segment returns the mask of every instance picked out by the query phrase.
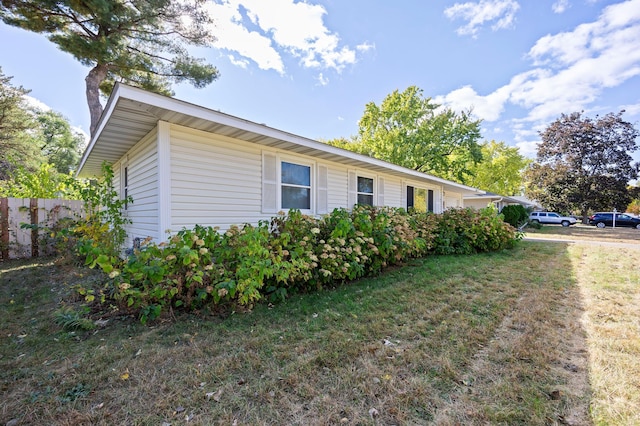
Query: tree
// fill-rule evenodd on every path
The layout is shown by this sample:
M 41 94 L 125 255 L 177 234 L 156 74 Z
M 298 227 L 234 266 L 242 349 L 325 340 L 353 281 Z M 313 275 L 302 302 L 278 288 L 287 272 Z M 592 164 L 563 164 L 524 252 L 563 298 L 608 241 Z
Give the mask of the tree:
M 56 171 L 53 165 L 49 164 L 43 163 L 34 171 L 29 171 L 20 166 L 13 172 L 10 180 L 0 181 L 0 196 L 5 197 L 28 198 L 55 198 L 80 199 L 80 190 L 82 187 L 82 183 L 74 178 L 71 174 L 63 174 Z
M 520 155 L 518 147 L 511 147 L 502 142 L 492 141 L 481 144 L 482 159 L 479 163 L 469 165 L 471 176 L 466 182 L 471 186 L 487 191 L 507 196 L 523 194 L 524 186 L 522 172 L 532 161 Z
M 343 139 L 328 141 L 329 144 L 364 154 L 412 169 L 464 183 L 470 174 L 469 165 L 477 163 L 481 158 L 481 150 L 477 141 L 480 137 L 480 120 L 473 120 L 469 112 L 457 113 L 441 106 L 422 96 L 422 90 L 412 85 L 403 92 L 395 91 L 386 97 L 379 106 L 372 102 L 366 104 L 363 116 L 359 122 L 359 134 L 350 141 Z
M 62 174 L 68 174 L 75 169 L 78 163 L 84 143 L 84 137 L 80 132 L 72 130 L 70 125 L 67 119 L 59 113 L 52 111 L 46 111 L 36 113 L 36 120 L 39 126 L 36 138 L 42 153 L 48 162 L 53 165 L 56 171 Z
M 90 133 L 94 134 L 103 109 L 100 100 L 100 93 L 109 94 L 116 80 L 146 89 L 163 94 L 171 94 L 170 83 L 188 81 L 196 87 L 203 87 L 218 78 L 218 70 L 213 66 L 191 56 L 186 49 L 190 45 L 207 45 L 215 40 L 206 26 L 212 22 L 204 7 L 205 0 L 69 0 L 0 0 L 0 18 L 7 24 L 44 34 L 63 51 L 72 54 L 80 63 L 91 68 L 86 78 L 86 95 L 91 118 Z
M 631 153 L 638 149 L 636 141 L 638 133 L 632 124 L 623 120 L 622 111 L 616 114 L 612 113 L 594 119 L 583 117 L 581 113 L 564 114 L 541 133 L 542 140 L 537 149 L 537 160 L 526 171 L 525 178 L 528 182 L 526 192 L 528 196 L 555 210 L 564 211 L 578 210 L 586 221 L 588 210 L 610 210 L 614 208 L 623 211 L 631 200 L 627 186 L 629 181 L 637 178 L 640 165 L 632 162 Z
M 0 180 L 6 180 L 17 167 L 24 167 L 31 168 L 36 167 L 40 160 L 39 152 L 33 144 L 27 130 L 33 128 L 34 124 L 33 117 L 29 110 L 24 96 L 30 92 L 20 86 L 16 87 L 11 84 L 12 77 L 5 76 L 0 67 L 0 151 L 2 155 L 0 159 Z
M 526 223 L 529 217 L 529 213 L 527 211 L 521 204 L 510 205 L 504 206 L 500 213 L 503 215 L 505 222 L 517 228 L 521 226 Z

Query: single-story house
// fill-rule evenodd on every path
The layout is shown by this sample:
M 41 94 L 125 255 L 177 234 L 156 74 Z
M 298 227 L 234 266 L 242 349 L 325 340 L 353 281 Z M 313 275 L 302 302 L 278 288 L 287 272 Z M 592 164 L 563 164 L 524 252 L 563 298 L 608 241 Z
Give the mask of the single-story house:
M 330 212 L 335 208 L 350 208 L 357 203 L 428 210 L 438 213 L 448 208 L 463 206 L 463 196 L 477 193 L 476 189 L 322 143 L 193 104 L 121 84 L 116 84 L 93 137 L 82 157 L 78 171 L 79 178 L 100 176 L 102 162 L 112 165 L 116 189 L 122 198 L 128 194 L 135 201 L 127 206 L 126 214 L 132 222 L 127 229 L 129 245 L 133 239 L 151 237 L 157 241 L 166 239 L 168 234 L 196 225 L 217 226 L 224 230 L 235 224 L 252 223 L 271 218 L 279 212 L 296 208 L 307 214 L 319 216 Z
M 486 208 L 489 204 L 493 204 L 500 212 L 506 205 L 521 205 L 526 208 L 539 208 L 539 204 L 522 196 L 504 196 L 489 192 L 481 192 L 483 193 L 471 194 L 463 195 L 463 203 L 464 207 L 471 207 L 477 209 Z

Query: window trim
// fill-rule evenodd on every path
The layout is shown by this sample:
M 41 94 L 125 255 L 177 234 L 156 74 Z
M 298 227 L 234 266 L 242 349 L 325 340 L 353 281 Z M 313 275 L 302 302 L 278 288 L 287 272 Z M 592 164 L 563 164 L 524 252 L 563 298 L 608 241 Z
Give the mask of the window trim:
M 315 162 L 302 158 L 288 155 L 276 154 L 277 174 L 277 205 L 279 211 L 288 212 L 292 208 L 286 208 L 282 206 L 282 190 L 283 186 L 298 188 L 309 188 L 309 209 L 299 209 L 302 213 L 311 214 L 316 211 L 316 193 L 317 195 L 316 174 L 317 166 Z M 282 162 L 310 168 L 309 169 L 309 186 L 298 185 L 285 183 L 282 182 Z
M 356 175 L 355 189 L 356 203 L 358 205 L 369 205 L 367 204 L 362 204 L 358 202 L 359 195 L 371 196 L 371 206 L 377 206 L 376 197 L 377 193 L 376 189 L 377 181 L 377 176 L 367 174 L 358 172 Z M 360 192 L 358 183 L 360 178 L 372 180 L 372 192 L 370 193 Z

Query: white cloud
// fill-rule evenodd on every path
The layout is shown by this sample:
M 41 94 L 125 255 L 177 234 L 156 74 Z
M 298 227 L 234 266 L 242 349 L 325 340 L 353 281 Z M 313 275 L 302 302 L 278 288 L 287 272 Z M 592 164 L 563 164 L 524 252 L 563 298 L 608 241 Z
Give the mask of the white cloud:
M 640 103 L 635 104 L 624 105 L 619 108 L 625 111 L 625 115 L 634 116 L 640 115 Z
M 569 0 L 557 0 L 552 6 L 552 11 L 557 14 L 559 14 L 563 13 L 571 6 Z
M 527 143 L 533 135 L 528 133 L 532 127 L 540 129 L 561 114 L 588 109 L 597 100 L 604 89 L 618 86 L 631 78 L 640 76 L 640 50 L 637 45 L 640 38 L 640 0 L 629 0 L 605 8 L 597 21 L 580 25 L 571 31 L 543 37 L 537 41 L 527 54 L 533 66 L 530 70 L 514 76 L 508 84 L 487 95 L 479 95 L 471 86 L 465 86 L 441 97 L 441 102 L 460 110 L 472 107 L 476 115 L 488 121 L 500 120 L 506 102 L 523 108 L 527 114 L 519 120 L 519 125 L 512 127 L 518 142 Z
M 445 96 L 434 97 L 434 102 L 448 106 L 458 111 L 463 111 L 472 108 L 474 115 L 483 120 L 490 121 L 494 121 L 498 119 L 504 108 L 504 104 L 508 99 L 508 94 L 503 90 L 498 90 L 487 96 L 481 96 L 470 86 L 465 86 L 451 92 Z
M 25 95 L 24 98 L 29 106 L 37 109 L 44 112 L 52 110 L 51 109 L 51 107 L 39 100 L 28 95 Z
M 366 42 L 356 46 L 356 50 L 360 51 L 361 52 L 367 52 L 367 51 L 375 49 L 375 44 L 371 44 L 371 43 Z
M 323 6 L 289 0 L 272 0 L 268 2 L 261 0 L 216 0 L 208 3 L 210 14 L 215 18 L 215 26 L 212 30 L 218 39 L 214 46 L 234 52 L 255 62 L 262 69 L 272 69 L 282 74 L 286 71 L 282 54 L 288 53 L 299 60 L 301 65 L 306 68 L 332 69 L 339 73 L 347 66 L 357 62 L 356 51 L 363 52 L 375 47 L 368 43 L 361 44 L 354 49 L 341 44 L 339 35 L 327 29 L 322 19 L 327 12 Z
M 231 63 L 241 68 L 245 69 L 249 66 L 249 61 L 245 59 L 239 59 L 234 56 L 235 55 L 228 55 L 228 58 Z
M 445 16 L 450 19 L 461 19 L 467 21 L 466 25 L 460 27 L 455 31 L 460 35 L 470 35 L 476 38 L 479 29 L 487 23 L 493 22 L 491 28 L 495 31 L 513 27 L 515 19 L 515 15 L 520 6 L 515 0 L 482 0 L 478 2 L 457 3 L 443 11 Z
M 322 74 L 324 73 L 319 73 L 319 76 L 318 74 L 317 79 L 319 83 L 319 85 L 324 86 L 328 85 L 329 81 L 329 79 Z
M 537 154 L 537 148 L 540 141 L 529 141 L 525 142 L 519 142 L 515 144 L 519 149 L 519 153 L 524 156 L 530 158 L 535 158 Z
M 249 31 L 242 23 L 243 19 L 237 4 L 233 4 L 229 2 L 218 3 L 210 1 L 207 5 L 210 14 L 214 19 L 214 27 L 212 31 L 217 38 L 214 46 L 218 48 L 235 52 L 244 57 L 253 60 L 257 64 L 260 69 L 267 70 L 271 69 L 283 74 L 284 72 L 284 64 L 277 50 L 273 47 L 270 39 L 255 31 Z

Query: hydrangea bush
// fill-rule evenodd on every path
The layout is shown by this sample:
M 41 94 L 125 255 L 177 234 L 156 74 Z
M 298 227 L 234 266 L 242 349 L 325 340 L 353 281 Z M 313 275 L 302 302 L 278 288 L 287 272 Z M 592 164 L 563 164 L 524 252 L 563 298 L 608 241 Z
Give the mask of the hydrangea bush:
M 322 218 L 311 217 L 293 210 L 256 225 L 233 226 L 222 234 L 217 228 L 199 226 L 181 231 L 160 245 L 147 240 L 125 261 L 105 265 L 98 263 L 110 275 L 110 299 L 117 301 L 120 308 L 138 312 L 143 322 L 155 318 L 168 308 L 190 310 L 219 305 L 241 306 L 250 309 L 257 301 L 285 299 L 290 293 L 313 291 L 328 285 L 333 286 L 363 277 L 377 274 L 390 265 L 401 264 L 411 258 L 423 257 L 433 254 L 464 254 L 500 250 L 511 247 L 520 237 L 516 230 L 492 210 L 452 209 L 440 214 L 408 212 L 398 208 L 357 206 L 352 211 L 337 209 Z

